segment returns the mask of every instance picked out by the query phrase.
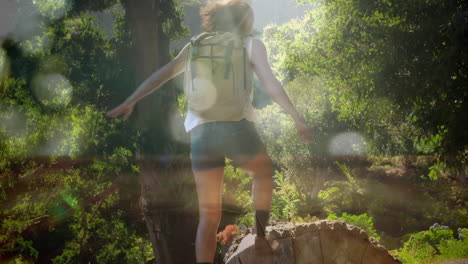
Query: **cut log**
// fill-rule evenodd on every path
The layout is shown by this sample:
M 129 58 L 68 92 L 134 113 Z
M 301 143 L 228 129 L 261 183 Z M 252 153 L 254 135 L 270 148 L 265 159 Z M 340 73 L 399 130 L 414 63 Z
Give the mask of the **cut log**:
M 258 256 L 255 252 L 254 244 L 255 239 L 255 235 L 251 234 L 246 235 L 239 243 L 234 243 L 224 258 L 226 264 L 247 264 L 251 263 L 260 264 L 264 263 L 283 264 L 397 264 L 401 262 L 393 258 L 386 249 L 382 246 L 374 239 L 369 237 L 363 230 L 342 221 L 323 220 L 312 223 L 299 224 L 295 226 L 291 224 L 285 224 L 269 227 L 267 229 L 267 238 L 273 250 L 273 254 L 269 256 Z

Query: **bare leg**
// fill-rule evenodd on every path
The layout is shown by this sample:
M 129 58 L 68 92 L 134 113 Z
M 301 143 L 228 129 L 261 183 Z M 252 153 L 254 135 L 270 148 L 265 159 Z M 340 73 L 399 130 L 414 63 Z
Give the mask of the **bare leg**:
M 253 179 L 253 190 L 254 206 L 255 210 L 269 211 L 271 207 L 272 196 L 273 186 L 272 163 L 269 157 L 266 153 L 260 153 L 243 166 L 242 167 L 245 171 L 252 175 Z
M 203 171 L 194 171 L 194 175 L 197 189 L 199 204 L 199 221 L 196 239 L 196 258 L 197 262 L 206 262 L 211 263 L 213 262 L 216 249 L 216 233 L 220 224 L 221 216 L 222 196 L 224 168 L 217 168 Z
M 265 229 L 268 221 L 272 198 L 273 187 L 272 164 L 270 159 L 266 153 L 261 153 L 255 157 L 242 167 L 243 169 L 250 173 L 253 178 L 253 193 L 255 213 L 255 223 L 256 231 L 255 246 L 256 252 L 260 255 L 268 255 L 272 253 L 272 249 L 271 247 L 265 238 Z

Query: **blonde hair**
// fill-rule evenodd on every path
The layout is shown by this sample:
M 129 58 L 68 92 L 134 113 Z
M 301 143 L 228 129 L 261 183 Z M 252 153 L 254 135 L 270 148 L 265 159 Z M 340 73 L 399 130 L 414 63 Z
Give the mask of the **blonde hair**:
M 249 4 L 241 0 L 230 0 L 222 2 L 212 2 L 207 4 L 199 10 L 202 20 L 202 27 L 208 32 L 233 32 L 247 35 L 251 33 L 254 19 L 252 10 Z

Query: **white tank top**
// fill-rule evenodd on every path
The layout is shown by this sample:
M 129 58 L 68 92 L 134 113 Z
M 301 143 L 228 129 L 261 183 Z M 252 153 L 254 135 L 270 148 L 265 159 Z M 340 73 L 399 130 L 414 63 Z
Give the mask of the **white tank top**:
M 197 116 L 189 110 L 187 114 L 187 116 L 184 122 L 184 126 L 187 133 L 188 132 L 192 129 L 198 125 L 209 122 L 215 122 L 212 120 L 205 120 Z M 256 115 L 255 110 L 252 104 L 253 98 L 253 88 L 250 97 L 250 103 L 245 107 L 243 112 L 243 116 L 240 120 L 244 118 L 250 121 L 254 121 L 257 119 Z M 252 50 L 252 37 L 247 37 L 244 42 L 244 46 L 246 49 L 249 59 L 251 58 Z

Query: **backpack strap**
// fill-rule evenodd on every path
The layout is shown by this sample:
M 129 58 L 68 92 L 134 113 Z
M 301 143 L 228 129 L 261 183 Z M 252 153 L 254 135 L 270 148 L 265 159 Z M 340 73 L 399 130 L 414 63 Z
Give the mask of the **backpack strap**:
M 192 38 L 190 42 L 191 46 L 190 49 L 191 51 L 189 57 L 190 55 L 190 60 L 193 58 L 198 57 L 199 51 L 199 46 L 201 41 L 206 38 L 211 36 L 216 35 L 216 33 L 208 32 L 204 32 Z M 192 86 L 192 91 L 194 91 L 195 87 L 193 83 L 193 79 L 191 80 Z M 190 78 L 192 78 L 191 71 L 190 69 Z
M 216 34 L 216 33 L 205 32 L 200 34 L 199 35 L 194 37 L 191 39 L 192 53 L 191 53 L 193 58 L 194 57 L 198 56 L 198 47 L 201 41 L 206 38 L 210 36 L 212 36 Z
M 244 72 L 243 70 L 244 78 L 244 89 L 247 90 L 247 63 L 250 63 L 250 59 L 252 55 L 252 51 L 253 41 L 251 36 L 246 36 L 248 37 L 243 38 L 243 60 Z M 249 58 L 249 60 L 247 60 L 247 55 Z
M 247 64 L 246 55 L 247 51 L 246 53 L 246 49 L 244 46 L 243 51 L 243 67 L 244 71 L 243 69 L 244 79 L 244 90 L 247 90 L 247 68 L 246 70 Z
M 250 36 L 249 36 L 244 39 L 244 46 L 246 50 L 249 57 L 249 59 L 252 55 L 253 43 L 253 38 Z
M 225 54 L 224 59 L 225 57 L 225 70 L 224 79 L 227 79 L 229 76 L 229 72 L 231 71 L 232 65 L 232 54 L 234 47 L 234 40 L 230 40 L 226 48 Z

